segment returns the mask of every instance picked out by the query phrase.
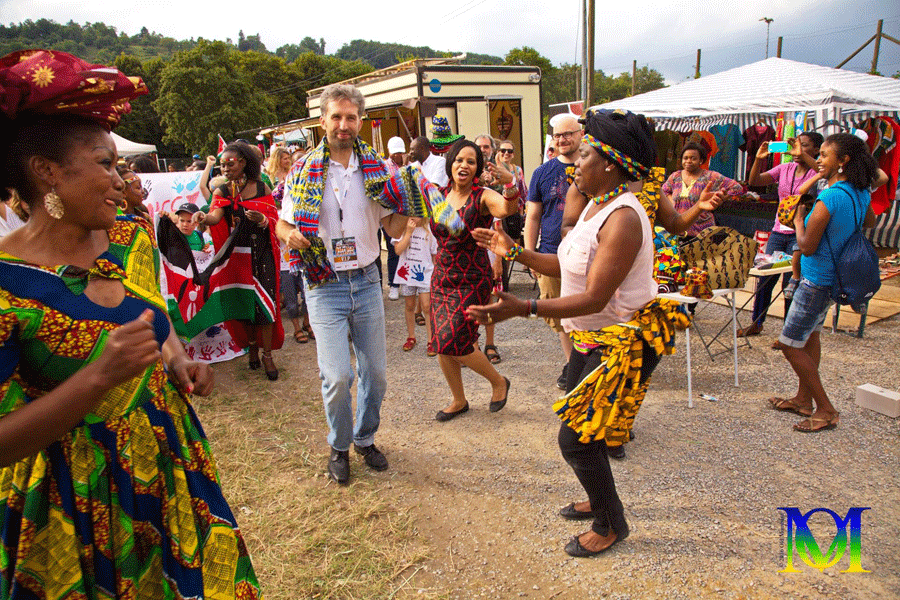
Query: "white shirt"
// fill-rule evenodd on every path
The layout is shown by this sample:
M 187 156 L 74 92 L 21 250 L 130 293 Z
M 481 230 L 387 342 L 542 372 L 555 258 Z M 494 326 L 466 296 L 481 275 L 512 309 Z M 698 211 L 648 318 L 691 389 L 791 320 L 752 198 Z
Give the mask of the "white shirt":
M 446 161 L 444 157 L 435 155 L 432 152 L 423 164 L 413 163 L 419 165 L 426 179 L 430 182 L 440 187 L 446 186 L 449 181 L 446 171 Z
M 417 227 L 412 232 L 408 247 L 400 254 L 393 284 L 429 289 L 433 270 L 433 257 L 438 251 L 436 239 L 427 226 Z M 394 245 L 398 242 L 399 237 L 391 240 Z
M 611 325 L 631 320 L 636 312 L 656 297 L 658 286 L 652 276 L 655 253 L 652 229 L 645 210 L 631 192 L 626 192 L 610 201 L 588 220 L 584 218 L 594 204 L 588 202 L 574 227 L 559 245 L 558 254 L 561 272 L 561 298 L 585 292 L 588 272 L 595 257 L 598 245 L 597 234 L 608 218 L 617 209 L 626 206 L 638 213 L 641 223 L 641 246 L 630 270 L 605 307 L 599 312 L 583 316 L 561 319 L 561 324 L 567 333 L 574 330 L 587 331 L 596 331 Z
M 20 219 L 7 204 L 5 208 L 6 218 L 0 217 L 0 238 L 4 237 L 16 229 L 23 226 L 26 223 Z
M 319 214 L 318 234 L 324 243 L 329 261 L 334 268 L 332 239 L 347 237 L 355 237 L 359 267 L 366 267 L 377 259 L 380 254 L 378 231 L 383 217 L 390 215 L 392 211 L 383 207 L 369 199 L 366 195 L 357 155 L 353 152 L 346 168 L 340 163 L 332 159 L 329 163 Z M 284 195 L 280 218 L 294 225 L 294 198 L 288 194 Z

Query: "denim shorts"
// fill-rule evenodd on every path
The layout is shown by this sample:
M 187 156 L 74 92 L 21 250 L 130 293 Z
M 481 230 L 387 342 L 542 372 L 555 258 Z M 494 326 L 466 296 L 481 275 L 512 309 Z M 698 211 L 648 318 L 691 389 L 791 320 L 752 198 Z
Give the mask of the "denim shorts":
M 421 287 L 411 286 L 404 284 L 400 284 L 400 295 L 404 297 L 415 296 L 424 293 L 430 293 L 430 288 L 426 287 Z
M 796 290 L 779 339 L 782 344 L 800 349 L 805 346 L 811 334 L 822 329 L 828 310 L 832 303 L 831 294 L 832 286 L 820 286 L 812 283 L 807 278 L 802 278 Z

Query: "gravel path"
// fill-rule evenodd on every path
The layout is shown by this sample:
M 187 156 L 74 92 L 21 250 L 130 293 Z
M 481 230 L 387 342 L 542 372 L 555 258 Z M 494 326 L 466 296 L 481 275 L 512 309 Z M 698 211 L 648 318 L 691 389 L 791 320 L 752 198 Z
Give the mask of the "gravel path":
M 900 597 L 900 577 L 895 563 L 900 552 L 900 475 L 898 471 L 898 421 L 855 406 L 853 389 L 862 383 L 875 383 L 891 390 L 900 388 L 897 354 L 900 320 L 895 317 L 870 326 L 864 340 L 824 333 L 821 373 L 826 388 L 842 416 L 839 429 L 808 436 L 791 431 L 795 416 L 768 410 L 767 397 L 793 394 L 796 379 L 781 353 L 768 349 L 783 322 L 769 318 L 763 336 L 752 338 L 753 348 L 740 348 L 740 387 L 735 387 L 730 353 L 712 360 L 694 343 L 694 391 L 717 397 L 716 403 L 696 398 L 693 410 L 686 403 L 684 336 L 679 333 L 677 354 L 662 359 L 635 425 L 636 440 L 626 446 L 628 459 L 613 462 L 613 471 L 631 528 L 631 537 L 605 555 L 590 559 L 571 559 L 561 549 L 569 537 L 587 529 L 586 524 L 566 521 L 556 515 L 558 508 L 584 495 L 559 453 L 555 438 L 560 424 L 549 408 L 560 392 L 554 385 L 563 363 L 556 335 L 542 322 L 518 319 L 497 326 L 497 344 L 503 359 L 498 370 L 512 381 L 508 406 L 498 414 L 487 412 L 490 390 L 486 381 L 464 369 L 464 380 L 472 411 L 448 423 L 436 423 L 433 415 L 448 402 L 449 392 L 436 360 L 425 356 L 424 328 L 419 328 L 419 345 L 409 354 L 400 349 L 406 335 L 401 302 L 386 301 L 389 379 L 378 442 L 391 460 L 391 470 L 377 476 L 385 481 L 395 503 L 413 508 L 422 543 L 434 557 L 414 579 L 421 590 L 448 591 L 451 598 L 893 598 Z M 823 573 L 794 559 L 800 573 L 779 574 L 786 565 L 781 506 L 798 506 L 802 512 L 824 506 L 843 516 L 851 506 L 871 507 L 862 518 L 862 566 L 872 573 L 845 573 L 849 554 Z M 830 518 L 820 514 L 809 521 L 820 545 L 827 547 L 836 529 Z M 730 316 L 724 307 L 712 306 L 699 317 L 708 330 Z M 511 290 L 520 297 L 535 294 L 525 273 L 515 272 Z

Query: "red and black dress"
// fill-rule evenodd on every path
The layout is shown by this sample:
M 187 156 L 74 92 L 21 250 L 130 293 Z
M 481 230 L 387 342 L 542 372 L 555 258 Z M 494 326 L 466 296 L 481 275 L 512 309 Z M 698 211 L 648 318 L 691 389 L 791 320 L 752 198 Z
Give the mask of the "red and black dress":
M 444 226 L 435 226 L 433 230 L 438 247 L 431 283 L 431 306 L 432 336 L 430 342 L 431 349 L 442 355 L 463 356 L 472 352 L 478 336 L 478 323 L 466 318 L 465 309 L 471 305 L 489 304 L 492 288 L 492 272 L 487 250 L 478 246 L 470 232 L 473 228 L 490 228 L 493 221 L 492 214 L 481 214 L 481 198 L 484 188 L 475 187 L 467 200 L 458 212 L 466 227 L 459 235 L 453 236 Z M 445 194 L 449 191 L 449 187 L 441 190 Z
M 282 347 L 284 336 L 280 315 L 280 251 L 275 229 L 278 218 L 272 196 L 265 193 L 265 185 L 258 181 L 255 198 L 244 199 L 239 194 L 232 196 L 228 183 L 215 190 L 210 210 L 221 208 L 224 212 L 223 218 L 210 229 L 217 255 L 226 247 L 231 254 L 226 268 L 230 270 L 232 284 L 220 297 L 226 327 L 234 340 L 241 348 L 253 343 L 263 346 L 262 339 L 253 340 L 247 339 L 246 330 L 234 321 L 244 321 L 256 324 L 273 323 L 272 348 L 277 349 Z M 263 228 L 249 221 L 244 214 L 249 210 L 260 212 L 268 219 L 267 227 Z

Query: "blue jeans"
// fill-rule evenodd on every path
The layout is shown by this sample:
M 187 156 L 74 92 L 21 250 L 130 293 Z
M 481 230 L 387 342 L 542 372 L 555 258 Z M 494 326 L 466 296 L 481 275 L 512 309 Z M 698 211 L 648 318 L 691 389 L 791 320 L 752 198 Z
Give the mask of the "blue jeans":
M 753 311 L 753 323 L 762 326 L 766 318 L 767 312 L 778 277 L 777 275 L 758 278 L 757 287 L 757 293 L 755 297 Z M 772 231 L 765 248 L 765 254 L 771 254 L 779 250 L 791 255 L 796 246 L 796 235 Z M 786 272 L 782 277 L 782 289 L 784 288 L 791 274 Z M 785 315 L 787 315 L 792 301 L 785 298 Z
M 337 273 L 338 281 L 305 290 L 310 322 L 317 339 L 316 345 L 324 406 L 330 430 L 327 439 L 330 447 L 341 451 L 349 449 L 351 442 L 363 447 L 372 445 L 380 422 L 380 408 L 386 389 L 386 344 L 384 308 L 378 266 L 374 262 L 366 267 Z M 349 346 L 347 340 L 349 332 L 356 358 L 358 383 L 355 427 L 350 389 L 354 379 Z
M 305 316 L 307 312 L 304 290 L 302 283 L 303 274 L 297 273 L 291 273 L 290 270 L 282 270 L 280 274 L 281 289 L 281 293 L 284 304 L 285 310 L 289 318 L 294 319 Z

